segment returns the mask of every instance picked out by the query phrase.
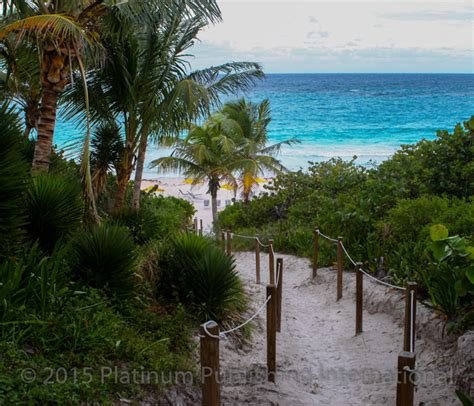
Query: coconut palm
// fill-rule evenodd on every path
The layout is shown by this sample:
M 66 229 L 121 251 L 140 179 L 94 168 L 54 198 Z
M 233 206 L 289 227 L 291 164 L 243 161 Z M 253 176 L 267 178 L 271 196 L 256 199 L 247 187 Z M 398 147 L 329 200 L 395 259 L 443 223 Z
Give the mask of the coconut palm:
M 300 141 L 295 138 L 270 145 L 268 145 L 268 126 L 271 120 L 271 113 L 269 100 L 265 99 L 260 103 L 254 103 L 241 99 L 235 102 L 227 102 L 222 109 L 222 113 L 230 119 L 234 120 L 240 126 L 242 134 L 242 143 L 239 147 L 239 152 L 242 158 L 239 173 L 239 181 L 242 191 L 244 202 L 248 202 L 253 188 L 258 184 L 257 180 L 258 176 L 266 173 L 277 174 L 286 171 L 286 169 L 275 156 L 279 153 L 283 145 L 291 145 Z
M 17 41 L 28 41 L 37 45 L 40 56 L 40 64 L 42 95 L 37 128 L 38 135 L 33 160 L 33 171 L 47 171 L 49 167 L 50 157 L 56 120 L 56 115 L 59 97 L 68 82 L 75 62 L 81 69 L 82 61 L 89 45 L 93 44 L 99 36 L 101 20 L 106 13 L 114 9 L 123 8 L 130 18 L 140 13 L 132 13 L 132 6 L 142 10 L 149 9 L 150 14 L 161 8 L 169 10 L 175 5 L 186 4 L 186 10 L 200 13 L 215 19 L 220 18 L 220 12 L 214 0 L 180 0 L 170 1 L 151 0 L 145 3 L 137 0 L 121 2 L 114 0 L 70 0 L 66 1 L 50 0 L 12 0 L 9 5 L 4 7 L 3 12 L 6 23 L 0 30 L 0 42 L 13 38 Z
M 102 43 L 106 52 L 107 58 L 103 67 L 89 71 L 87 77 L 91 101 L 90 105 L 91 119 L 95 122 L 115 120 L 123 122 L 124 146 L 120 163 L 116 166 L 117 182 L 118 186 L 115 198 L 115 211 L 123 207 L 126 189 L 135 165 L 136 169 L 133 202 L 134 207 L 138 208 L 141 182 L 147 145 L 150 135 L 155 142 L 171 136 L 176 137 L 183 128 L 187 128 L 190 121 L 209 112 L 210 106 L 215 105 L 219 95 L 236 89 L 249 87 L 255 78 L 263 76 L 260 66 L 254 63 L 229 63 L 190 73 L 187 72 L 187 50 L 194 44 L 198 32 L 209 22 L 201 16 L 188 17 L 185 13 L 176 13 L 172 16 L 165 14 L 155 13 L 148 26 L 138 32 L 135 26 L 128 30 L 124 29 L 124 24 L 116 23 L 103 35 Z M 71 117 L 82 113 L 85 108 L 82 95 L 82 83 L 78 80 L 75 85 L 70 87 L 65 96 L 67 115 Z M 114 27 L 120 27 L 119 32 L 114 32 Z
M 208 119 L 203 126 L 193 126 L 185 138 L 177 140 L 171 155 L 152 161 L 151 166 L 156 167 L 162 172 L 178 172 L 193 179 L 194 185 L 206 181 L 208 185 L 208 192 L 211 196 L 211 203 L 214 226 L 217 220 L 217 194 L 223 181 L 232 185 L 237 184 L 234 174 L 242 163 L 238 151 L 238 146 L 242 141 L 242 132 L 236 121 L 228 119 L 218 112 Z
M 145 158 L 145 154 L 149 136 L 156 143 L 161 143 L 165 137 L 167 141 L 175 139 L 181 131 L 189 127 L 189 123 L 205 114 L 209 114 L 211 108 L 219 105 L 221 96 L 247 89 L 254 84 L 255 80 L 263 78 L 264 74 L 259 64 L 251 62 L 232 62 L 192 72 L 181 79 L 177 76 L 170 76 L 167 81 L 162 82 L 162 99 L 154 108 L 148 110 L 154 113 L 151 118 L 153 122 L 152 130 L 149 134 L 145 133 L 141 135 L 136 168 L 132 204 L 135 209 L 139 207 L 141 184 Z M 176 63 L 177 57 L 168 63 Z M 171 68 L 164 65 L 165 70 Z

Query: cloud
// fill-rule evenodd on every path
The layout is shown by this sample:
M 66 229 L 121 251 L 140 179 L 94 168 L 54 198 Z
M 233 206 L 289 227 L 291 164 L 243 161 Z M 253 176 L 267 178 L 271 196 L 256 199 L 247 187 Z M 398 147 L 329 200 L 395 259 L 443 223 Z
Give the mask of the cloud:
M 472 21 L 472 8 L 466 8 L 463 10 L 420 10 L 408 12 L 390 12 L 380 13 L 379 16 L 383 18 L 394 20 L 407 21 L 454 21 L 452 22 L 461 21 Z
M 202 43 L 197 45 L 194 50 L 195 57 L 191 62 L 193 68 L 201 68 L 230 61 L 254 61 L 261 62 L 267 72 L 430 72 L 468 72 L 472 70 L 471 49 L 463 49 L 455 50 L 445 47 L 433 49 L 425 49 L 416 47 L 406 48 L 391 46 L 369 47 L 361 47 L 361 44 L 354 41 L 350 41 L 338 46 L 325 46 L 321 44 L 314 44 L 306 48 L 300 47 L 292 48 L 288 47 L 256 48 L 246 51 L 234 49 L 230 44 L 218 44 Z

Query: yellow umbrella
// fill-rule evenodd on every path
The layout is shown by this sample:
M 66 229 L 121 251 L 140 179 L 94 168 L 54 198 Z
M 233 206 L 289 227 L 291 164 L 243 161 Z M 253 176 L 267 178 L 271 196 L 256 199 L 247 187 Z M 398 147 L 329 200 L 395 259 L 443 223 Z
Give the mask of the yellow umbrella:
M 193 179 L 185 179 L 184 182 L 186 184 L 193 184 L 194 180 L 193 182 Z
M 225 184 L 224 184 L 220 187 L 227 190 L 232 191 L 234 190 L 234 187 L 231 185 L 227 183 Z
M 144 189 L 145 192 L 155 191 L 156 192 L 164 192 L 165 190 L 160 188 L 156 185 L 151 185 L 153 186 L 150 186 Z
M 267 182 L 267 180 L 262 178 L 255 178 L 255 181 L 258 183 L 263 183 Z

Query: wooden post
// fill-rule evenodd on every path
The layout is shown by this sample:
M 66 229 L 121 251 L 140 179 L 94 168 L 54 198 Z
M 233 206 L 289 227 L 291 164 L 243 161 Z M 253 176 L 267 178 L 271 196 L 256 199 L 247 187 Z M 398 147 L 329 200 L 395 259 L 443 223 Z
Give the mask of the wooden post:
M 261 283 L 260 268 L 260 246 L 258 238 L 255 238 L 255 253 L 256 259 L 255 257 L 256 263 L 256 283 L 259 284 Z
M 337 301 L 341 299 L 342 298 L 343 278 L 343 258 L 342 241 L 342 237 L 338 237 L 337 248 Z
M 313 270 L 313 277 L 314 279 L 317 275 L 318 256 L 319 246 L 319 232 L 318 234 L 319 229 L 317 227 L 314 229 L 313 236 L 313 264 L 312 262 Z
M 194 223 L 193 227 L 195 235 L 196 234 L 198 234 L 198 219 L 196 218 L 194 218 Z
M 225 253 L 226 251 L 226 235 L 224 231 L 222 231 L 221 234 L 222 248 Z
M 404 335 L 404 343 L 403 350 L 407 352 L 415 352 L 415 334 L 416 312 L 416 300 L 417 284 L 414 282 L 407 282 L 406 286 L 405 305 L 405 312 Z
M 363 274 L 361 270 L 362 263 L 357 263 L 356 266 L 356 318 L 355 335 L 360 334 L 363 330 Z
M 270 239 L 269 242 L 269 283 L 271 284 L 275 284 L 275 268 L 274 270 L 275 264 L 274 256 L 273 243 L 274 243 L 273 239 Z
M 232 245 L 231 238 L 232 240 L 231 232 L 229 231 L 226 232 L 227 248 L 227 253 L 230 257 L 232 254 Z
M 203 233 L 203 221 L 204 220 L 200 219 L 200 226 L 199 233 L 202 237 Z
M 276 287 L 277 289 L 277 332 L 281 332 L 281 325 L 282 303 L 282 295 L 283 273 L 283 258 L 277 258 L 277 277 L 278 283 Z
M 277 295 L 276 291 L 276 287 L 273 283 L 266 286 L 266 294 L 267 300 L 270 295 L 271 297 L 267 303 L 267 377 L 269 382 L 275 382 L 276 366 L 276 299 Z
M 200 328 L 200 350 L 201 372 L 202 396 L 202 406 L 220 406 L 219 363 L 219 334 L 219 327 L 215 322 L 211 321 L 205 325 L 207 330 L 212 336 L 208 335 L 204 327 L 204 323 Z
M 414 388 L 416 380 L 415 369 L 416 356 L 415 353 L 402 351 L 399 355 L 398 360 L 397 390 L 396 395 L 396 406 L 414 406 Z

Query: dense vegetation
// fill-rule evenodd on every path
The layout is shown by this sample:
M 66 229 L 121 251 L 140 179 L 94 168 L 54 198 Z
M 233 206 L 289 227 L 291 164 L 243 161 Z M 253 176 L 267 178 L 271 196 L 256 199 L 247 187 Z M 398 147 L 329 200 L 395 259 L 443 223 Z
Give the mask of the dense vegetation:
M 457 124 L 453 132 L 439 131 L 434 141 L 423 140 L 416 144 L 403 146 L 392 158 L 371 169 L 338 159 L 311 164 L 307 172 L 300 171 L 277 176 L 267 188 L 267 192 L 247 203 L 238 203 L 225 209 L 219 216 L 220 227 L 244 233 L 256 234 L 275 239 L 276 250 L 307 256 L 311 255 L 313 229 L 317 226 L 325 233 L 335 236 L 343 236 L 345 244 L 354 258 L 361 261 L 378 277 L 389 277 L 396 283 L 401 284 L 408 279 L 419 282 L 423 294 L 431 299 L 430 304 L 446 315 L 452 328 L 463 328 L 473 325 L 474 317 L 474 199 L 474 116 L 463 125 Z M 330 265 L 335 259 L 334 247 L 322 240 L 321 264 Z M 441 228 L 445 230 L 440 237 L 435 230 Z

